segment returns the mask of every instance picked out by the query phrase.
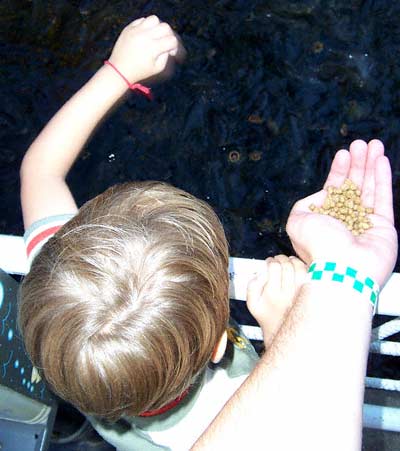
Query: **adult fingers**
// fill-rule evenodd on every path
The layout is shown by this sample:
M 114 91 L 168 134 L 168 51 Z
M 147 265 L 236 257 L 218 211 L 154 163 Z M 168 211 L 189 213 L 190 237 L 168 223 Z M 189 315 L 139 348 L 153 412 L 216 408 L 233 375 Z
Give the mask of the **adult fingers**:
M 359 187 L 362 187 L 365 175 L 367 156 L 368 146 L 366 142 L 362 140 L 356 140 L 351 143 L 350 147 L 350 151 L 351 161 L 349 174 L 348 178 L 353 182 Z
M 368 143 L 368 150 L 365 171 L 364 179 L 361 192 L 362 192 L 361 197 L 362 197 L 363 205 L 369 207 L 373 207 L 374 203 L 375 189 L 375 169 L 376 161 L 378 157 L 384 155 L 384 147 L 381 141 L 377 140 L 373 140 Z
M 384 217 L 389 220 L 392 224 L 394 223 L 393 206 L 392 183 L 391 169 L 389 159 L 385 156 L 380 156 L 376 158 L 375 173 L 375 192 L 374 213 Z
M 327 189 L 328 186 L 333 186 L 338 187 L 342 185 L 345 180 L 348 176 L 349 171 L 350 167 L 350 161 L 351 161 L 349 152 L 344 149 L 340 149 L 336 154 L 332 162 L 330 171 L 324 185 L 324 189 Z

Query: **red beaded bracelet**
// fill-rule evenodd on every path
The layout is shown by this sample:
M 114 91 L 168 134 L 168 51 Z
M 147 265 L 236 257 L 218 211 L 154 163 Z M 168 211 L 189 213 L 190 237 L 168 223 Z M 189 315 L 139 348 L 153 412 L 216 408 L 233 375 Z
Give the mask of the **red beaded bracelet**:
M 130 90 L 135 91 L 135 90 L 140 92 L 144 95 L 150 100 L 154 99 L 153 98 L 152 93 L 150 88 L 146 87 L 139 83 L 130 83 L 128 79 L 119 71 L 115 65 L 108 60 L 104 60 L 104 64 L 109 66 L 113 68 L 123 79 L 127 84 Z

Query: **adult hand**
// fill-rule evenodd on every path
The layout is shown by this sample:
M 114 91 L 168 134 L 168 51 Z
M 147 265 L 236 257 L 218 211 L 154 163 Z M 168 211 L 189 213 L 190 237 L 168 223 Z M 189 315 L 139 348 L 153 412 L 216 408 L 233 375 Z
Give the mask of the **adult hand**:
M 157 16 L 153 15 L 146 18 L 141 18 L 134 21 L 124 28 L 116 42 L 111 55 L 109 59 L 128 80 L 132 83 L 144 80 L 160 73 L 166 68 L 167 64 L 172 58 L 178 62 L 182 62 L 186 54 L 186 52 L 179 38 L 167 23 L 160 21 Z
M 301 200 L 295 204 L 290 214 L 287 225 L 287 231 L 297 254 L 302 260 L 308 264 L 315 260 L 341 262 L 362 271 L 367 275 L 371 277 L 382 287 L 392 273 L 397 255 L 397 234 L 394 227 L 391 172 L 389 160 L 384 154 L 384 146 L 379 140 L 372 140 L 368 144 L 358 139 L 351 144 L 350 151 L 344 150 L 338 151 L 333 161 L 323 190 Z M 310 204 L 322 205 L 327 195 L 328 186 L 340 187 L 347 177 L 360 188 L 362 204 L 366 207 L 371 207 L 375 210 L 370 216 L 373 227 L 367 230 L 361 235 L 355 236 L 338 220 L 327 215 L 311 212 L 309 208 Z

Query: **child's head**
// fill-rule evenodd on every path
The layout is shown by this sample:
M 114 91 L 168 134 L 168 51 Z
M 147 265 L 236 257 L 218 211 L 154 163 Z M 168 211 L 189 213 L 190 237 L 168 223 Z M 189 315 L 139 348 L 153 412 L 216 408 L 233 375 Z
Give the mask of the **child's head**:
M 229 314 L 228 291 L 228 249 L 223 229 L 216 215 L 207 204 L 180 190 L 163 183 L 147 182 L 115 186 L 83 205 L 78 214 L 64 226 L 43 248 L 32 264 L 31 271 L 22 282 L 19 321 L 29 355 L 56 393 L 86 413 L 117 419 L 123 414 L 134 415 L 163 406 L 180 395 L 211 359 L 214 348 L 225 331 Z

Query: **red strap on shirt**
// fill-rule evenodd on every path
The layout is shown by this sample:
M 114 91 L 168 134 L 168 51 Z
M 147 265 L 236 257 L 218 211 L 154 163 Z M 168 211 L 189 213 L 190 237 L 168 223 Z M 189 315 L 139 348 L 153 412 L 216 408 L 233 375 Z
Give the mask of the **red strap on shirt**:
M 140 92 L 144 95 L 150 100 L 154 99 L 153 98 L 150 88 L 146 87 L 139 83 L 130 83 L 128 79 L 121 73 L 115 65 L 108 60 L 104 60 L 104 64 L 109 66 L 113 68 L 123 79 L 127 84 L 130 90 L 135 91 L 135 90 Z
M 140 414 L 139 416 L 142 417 L 149 417 L 162 414 L 170 410 L 180 403 L 187 395 L 189 393 L 189 389 L 186 389 L 179 397 L 164 406 L 159 409 L 147 411 Z

